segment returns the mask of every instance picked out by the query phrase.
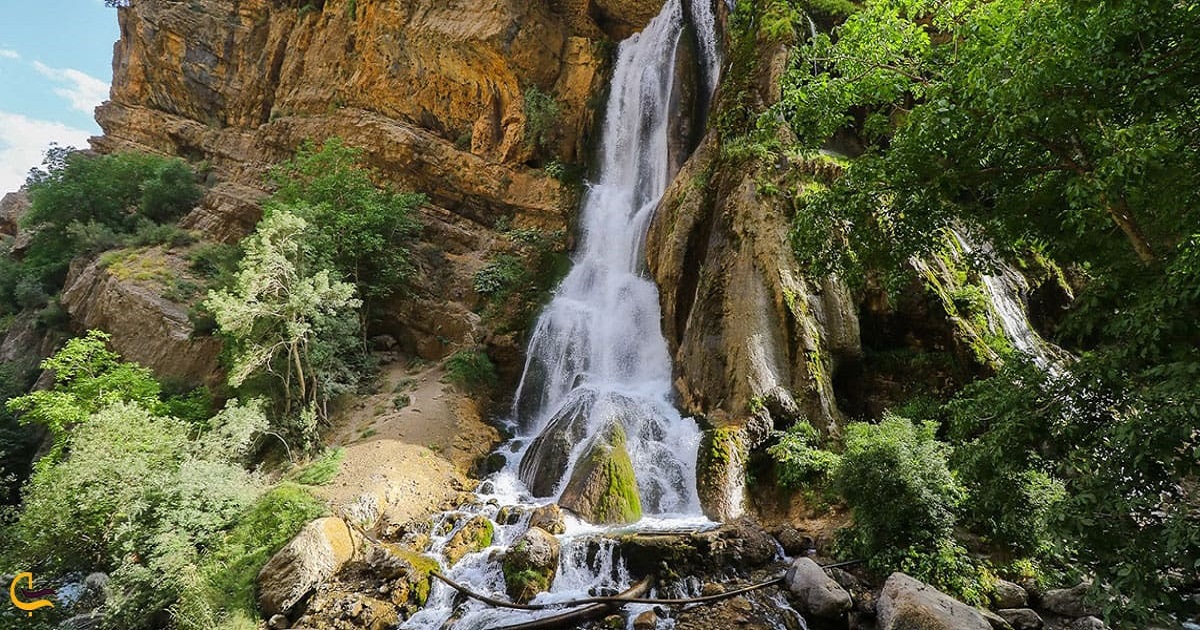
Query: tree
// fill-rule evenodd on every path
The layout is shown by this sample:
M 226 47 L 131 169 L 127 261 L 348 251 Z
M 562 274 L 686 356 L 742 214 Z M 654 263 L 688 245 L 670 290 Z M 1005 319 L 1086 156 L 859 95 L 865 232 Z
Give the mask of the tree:
M 13 398 L 5 404 L 9 411 L 21 414 L 18 418 L 22 424 L 36 423 L 45 427 L 53 438 L 53 447 L 37 466 L 43 468 L 58 461 L 66 449 L 72 429 L 106 406 L 123 402 L 138 404 L 147 410 L 159 410 L 160 386 L 147 369 L 133 363 L 122 362 L 120 356 L 106 348 L 111 336 L 101 331 L 91 330 L 85 337 L 69 340 L 59 352 L 42 362 L 40 368 L 53 372 L 55 379 L 53 387 Z
M 314 408 L 324 414 L 337 377 L 338 359 L 349 337 L 352 346 L 357 330 L 354 309 L 361 305 L 352 284 L 340 281 L 327 269 L 313 269 L 303 252 L 309 224 L 297 215 L 279 210 L 264 217 L 253 235 L 246 240 L 245 251 L 233 288 L 212 293 L 205 303 L 234 350 L 228 380 L 233 387 L 240 387 L 251 375 L 266 374 L 282 388 L 286 416 L 296 408 Z
M 314 268 L 330 269 L 338 278 L 353 282 L 361 299 L 369 301 L 384 299 L 402 291 L 413 271 L 406 245 L 419 226 L 411 217 L 412 212 L 426 201 L 424 195 L 398 192 L 376 186 L 372 180 L 378 175 L 362 165 L 363 154 L 360 149 L 347 146 L 341 139 L 331 138 L 319 147 L 311 142 L 303 143 L 294 158 L 272 170 L 270 180 L 277 188 L 264 209 L 267 215 L 280 211 L 291 213 L 322 229 L 308 231 L 302 247 Z

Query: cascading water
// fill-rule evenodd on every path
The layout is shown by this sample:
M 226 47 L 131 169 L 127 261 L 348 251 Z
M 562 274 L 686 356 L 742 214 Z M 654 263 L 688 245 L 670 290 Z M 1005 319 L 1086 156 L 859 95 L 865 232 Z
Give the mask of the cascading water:
M 960 230 L 952 230 L 951 234 L 968 256 L 978 249 L 992 260 L 995 272 L 981 275 L 983 286 L 1004 334 L 1016 350 L 1026 355 L 1041 369 L 1053 372 L 1057 370 L 1056 365 L 1062 352 L 1044 339 L 1035 331 L 1028 320 L 1023 296 L 1029 293 L 1029 285 L 1022 275 L 995 255 L 987 245 L 976 248 Z
M 645 518 L 634 526 L 641 529 L 711 525 L 701 514 L 696 488 L 695 469 L 700 432 L 693 420 L 681 416 L 672 404 L 672 365 L 661 330 L 658 291 L 644 271 L 644 237 L 670 178 L 669 142 L 677 49 L 689 22 L 694 30 L 703 66 L 700 74 L 710 96 L 718 83 L 720 64 L 713 6 L 706 0 L 668 0 L 660 13 L 643 31 L 620 43 L 603 128 L 599 173 L 583 200 L 581 242 L 572 268 L 541 315 L 529 342 L 527 362 L 514 401 L 512 420 L 517 437 L 506 446 L 508 465 L 486 482 L 479 494 L 482 503 L 442 515 L 435 527 L 431 552 L 439 557 L 457 525 L 479 514 L 495 522 L 500 505 L 534 505 L 558 498 L 588 445 L 619 425 L 624 432 Z M 619 560 L 614 540 L 597 537 L 605 530 L 568 516 L 566 534 L 561 536 L 560 566 L 550 590 L 534 600 L 541 604 L 578 598 L 601 589 L 621 590 L 631 579 Z M 494 608 L 457 600 L 451 588 L 436 583 L 425 607 L 405 623 L 404 628 L 441 629 L 452 619 L 454 628 L 481 630 L 529 620 L 535 613 Z M 528 528 L 528 514 L 511 525 L 496 523 L 492 547 L 467 556 L 446 571 L 451 577 L 478 590 L 503 593 L 504 576 L 491 554 L 512 544 Z
M 519 433 L 529 440 L 548 432 L 566 432 L 574 439 L 526 443 L 520 448 L 520 477 L 538 496 L 557 496 L 591 439 L 618 422 L 626 434 L 644 510 L 652 514 L 694 514 L 700 512 L 695 487 L 695 456 L 700 435 L 693 420 L 682 418 L 672 405 L 671 361 L 661 330 L 657 288 L 644 274 L 644 234 L 669 181 L 668 138 L 676 51 L 686 23 L 682 0 L 670 0 L 645 30 L 620 44 L 603 130 L 599 179 L 587 190 L 582 209 L 582 243 L 573 267 L 536 325 L 529 347 L 526 367 L 514 402 L 514 413 Z M 719 64 L 712 6 L 697 0 L 688 11 L 703 53 L 705 82 L 715 89 Z M 568 456 L 555 451 L 565 444 L 575 446 Z

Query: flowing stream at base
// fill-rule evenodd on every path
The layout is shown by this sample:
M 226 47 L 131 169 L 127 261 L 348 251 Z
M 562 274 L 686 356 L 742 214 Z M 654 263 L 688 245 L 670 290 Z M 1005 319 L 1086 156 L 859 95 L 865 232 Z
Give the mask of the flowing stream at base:
M 598 175 L 585 194 L 581 214 L 581 243 L 571 270 L 540 317 L 529 342 L 526 367 L 515 396 L 511 421 L 516 438 L 501 447 L 508 464 L 479 487 L 479 502 L 439 516 L 433 526 L 431 555 L 445 563 L 442 553 L 457 527 L 479 514 L 494 522 L 493 544 L 444 570 L 450 577 L 478 591 L 504 597 L 505 581 L 496 554 L 512 545 L 528 528 L 528 511 L 511 524 L 495 522 L 502 506 L 532 507 L 557 501 L 586 450 L 618 425 L 626 436 L 644 517 L 621 530 L 700 529 L 716 526 L 702 515 L 696 489 L 696 457 L 701 434 L 693 419 L 682 417 L 672 404 L 672 366 L 661 328 L 657 288 L 645 274 L 644 247 L 646 232 L 670 178 L 669 142 L 677 51 L 682 37 L 694 35 L 700 57 L 697 75 L 710 97 L 719 79 L 718 35 L 710 2 L 670 0 L 643 31 L 620 43 L 605 115 Z M 549 591 L 536 597 L 535 603 L 562 601 L 626 589 L 632 581 L 606 529 L 569 516 L 561 542 L 560 566 Z M 483 629 L 517 623 L 550 614 L 499 609 L 460 599 L 448 586 L 436 582 L 425 607 L 406 622 L 403 628 Z M 630 620 L 648 606 L 624 608 Z M 664 596 L 683 596 L 686 592 L 659 592 Z

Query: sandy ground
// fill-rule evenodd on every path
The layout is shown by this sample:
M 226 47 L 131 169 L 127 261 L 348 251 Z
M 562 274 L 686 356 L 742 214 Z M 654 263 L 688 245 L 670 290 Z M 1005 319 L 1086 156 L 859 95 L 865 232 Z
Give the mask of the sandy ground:
M 423 518 L 463 501 L 462 493 L 473 489 L 474 483 L 467 475 L 476 460 L 492 451 L 499 438 L 497 431 L 483 422 L 477 404 L 453 385 L 443 382 L 445 374 L 440 365 L 399 359 L 383 366 L 378 394 L 355 398 L 352 404 L 334 414 L 332 430 L 326 439 L 330 446 L 343 446 L 346 454 L 337 477 L 317 491 L 337 512 L 364 523 L 382 515 L 384 521 L 401 524 L 416 518 Z

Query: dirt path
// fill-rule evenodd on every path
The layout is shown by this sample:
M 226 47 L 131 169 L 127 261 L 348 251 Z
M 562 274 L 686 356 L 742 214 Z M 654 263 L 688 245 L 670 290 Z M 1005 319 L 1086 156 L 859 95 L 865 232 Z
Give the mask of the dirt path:
M 499 440 L 497 430 L 484 423 L 477 404 L 451 384 L 445 382 L 442 366 L 401 360 L 383 366 L 378 394 L 357 398 L 351 407 L 336 412 L 327 442 L 331 446 L 343 446 L 346 454 L 338 475 L 318 492 L 336 511 L 365 524 L 382 517 L 385 522 L 401 524 L 416 518 L 423 518 L 462 501 L 461 494 L 474 488 L 468 474 L 478 457 L 488 454 Z

